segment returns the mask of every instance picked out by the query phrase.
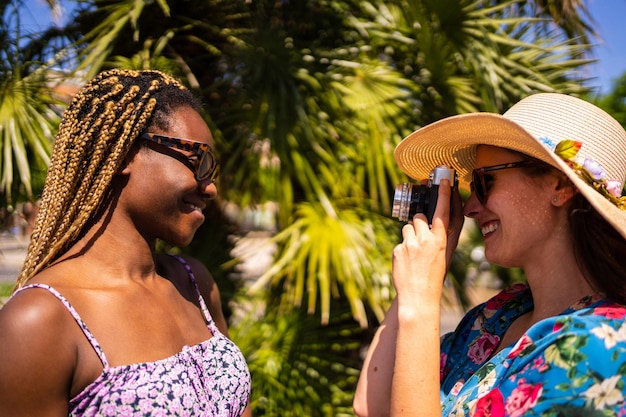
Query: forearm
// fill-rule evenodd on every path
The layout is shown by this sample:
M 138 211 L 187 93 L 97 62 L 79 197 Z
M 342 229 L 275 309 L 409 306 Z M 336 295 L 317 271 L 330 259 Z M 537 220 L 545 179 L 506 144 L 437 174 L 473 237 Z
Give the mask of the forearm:
M 439 391 L 440 340 L 440 304 L 447 261 L 455 248 L 448 246 L 448 233 L 449 205 L 437 205 L 431 228 L 423 214 L 417 214 L 411 222 L 402 227 L 403 241 L 394 248 L 392 274 L 397 297 L 385 320 L 386 328 L 380 329 L 368 355 L 365 380 L 359 382 L 359 401 L 364 396 L 367 400 L 363 408 L 368 412 L 359 415 L 423 416 L 432 417 L 441 414 Z M 450 187 L 439 187 L 439 201 L 450 202 Z M 450 243 L 455 246 L 458 235 L 455 230 Z M 370 410 L 377 408 L 375 413 Z
M 394 369 L 391 392 L 391 417 L 398 416 L 408 417 L 413 416 L 428 417 L 441 416 L 441 411 L 439 396 L 440 348 L 440 302 L 417 303 L 412 299 L 403 304 L 401 299 L 399 305 L 397 339 L 396 344 Z
M 397 331 L 398 327 L 397 300 L 394 300 L 383 321 L 377 331 L 368 350 L 359 379 L 354 400 L 354 411 L 359 417 L 370 416 L 388 416 L 390 411 L 391 387 L 394 369 Z

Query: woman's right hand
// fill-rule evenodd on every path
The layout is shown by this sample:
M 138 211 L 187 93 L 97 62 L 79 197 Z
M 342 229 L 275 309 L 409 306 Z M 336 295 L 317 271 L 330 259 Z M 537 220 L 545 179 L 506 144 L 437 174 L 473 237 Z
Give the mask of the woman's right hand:
M 463 202 L 459 191 L 457 187 L 452 188 L 452 199 L 450 208 L 450 212 L 448 228 L 448 235 L 446 253 L 446 263 L 448 269 L 455 251 L 458 244 L 459 239 L 464 223 Z
M 444 180 L 439 188 L 438 202 L 430 227 L 423 212 L 416 214 L 412 222 L 403 226 L 402 231 L 403 241 L 394 248 L 393 255 L 393 268 L 392 275 L 398 297 L 408 296 L 412 302 L 423 299 L 430 302 L 434 301 L 439 302 L 444 278 L 458 241 L 463 223 L 462 201 L 459 192 L 451 188 L 448 181 Z M 454 195 L 451 208 L 450 202 L 453 191 Z
M 395 348 L 395 354 L 391 376 L 391 396 L 389 411 L 391 417 L 433 416 L 442 415 L 439 400 L 439 368 L 440 306 L 445 274 L 459 235 L 463 220 L 457 216 L 461 206 L 452 210 L 450 206 L 452 189 L 448 180 L 443 180 L 439 187 L 438 202 L 430 228 L 425 214 L 417 214 L 411 222 L 402 228 L 403 241 L 394 248 L 392 277 L 397 294 Z M 456 201 L 460 202 L 460 195 Z

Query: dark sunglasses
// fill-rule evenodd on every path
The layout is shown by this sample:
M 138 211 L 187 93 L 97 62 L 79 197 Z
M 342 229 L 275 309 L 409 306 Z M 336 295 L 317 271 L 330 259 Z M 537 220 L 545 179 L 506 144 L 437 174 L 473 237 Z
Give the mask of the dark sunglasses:
M 533 161 L 529 160 L 523 160 L 521 161 L 478 168 L 472 171 L 472 181 L 470 184 L 471 191 L 475 194 L 479 202 L 484 205 L 487 201 L 490 185 L 488 186 L 485 180 L 485 173 L 495 171 L 513 168 L 525 167 L 533 164 Z
M 211 146 L 205 143 L 151 133 L 143 133 L 141 138 L 159 145 L 166 148 L 171 148 L 194 153 L 190 156 L 186 156 L 178 152 L 162 152 L 180 161 L 188 167 L 194 174 L 196 180 L 201 181 L 208 179 L 214 182 L 219 172 L 219 168 Z

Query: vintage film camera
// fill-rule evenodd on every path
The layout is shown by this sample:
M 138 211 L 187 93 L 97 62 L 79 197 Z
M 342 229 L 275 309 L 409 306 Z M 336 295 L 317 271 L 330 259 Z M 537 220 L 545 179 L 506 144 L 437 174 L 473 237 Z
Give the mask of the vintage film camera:
M 397 218 L 401 221 L 408 222 L 412 221 L 413 217 L 416 213 L 424 213 L 428 219 L 428 223 L 431 224 L 437 202 L 439 185 L 442 179 L 447 178 L 454 187 L 457 185 L 457 175 L 454 169 L 441 165 L 434 168 L 429 175 L 429 179 L 427 185 L 406 183 L 396 185 L 393 201 L 392 212 L 392 217 Z

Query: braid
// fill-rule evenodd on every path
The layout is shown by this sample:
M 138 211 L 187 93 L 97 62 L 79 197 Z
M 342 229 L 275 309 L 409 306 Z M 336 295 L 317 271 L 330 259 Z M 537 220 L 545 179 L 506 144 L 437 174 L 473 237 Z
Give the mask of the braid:
M 113 178 L 120 168 L 133 143 L 144 131 L 153 126 L 166 130 L 171 112 L 181 106 L 188 106 L 196 110 L 200 110 L 200 103 L 180 82 L 168 75 L 154 70 L 137 71 L 113 69 L 99 74 L 79 91 L 65 112 L 57 134 L 41 200 L 41 204 L 24 263 L 15 288 L 19 288 L 36 274 L 48 266 L 71 247 L 95 218 L 107 197 Z

